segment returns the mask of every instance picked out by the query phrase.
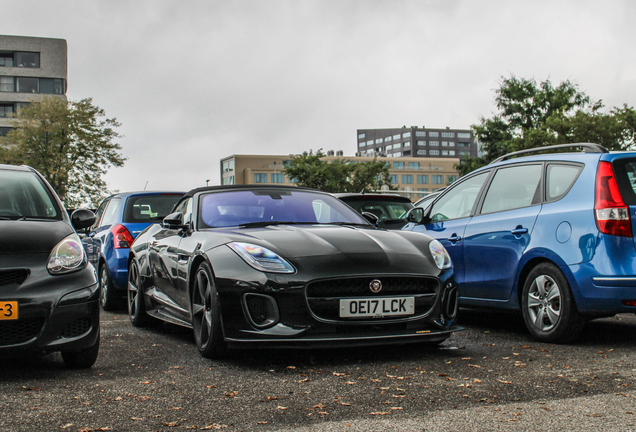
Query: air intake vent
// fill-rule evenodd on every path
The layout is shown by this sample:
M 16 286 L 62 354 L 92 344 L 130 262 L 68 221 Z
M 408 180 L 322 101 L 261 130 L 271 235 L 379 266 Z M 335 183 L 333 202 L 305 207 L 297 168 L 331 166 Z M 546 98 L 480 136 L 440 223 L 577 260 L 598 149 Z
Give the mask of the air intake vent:
M 0 322 L 0 346 L 14 345 L 27 342 L 36 336 L 41 330 L 45 320 L 44 316 L 39 318 L 25 319 L 10 321 Z
M 262 328 L 270 326 L 278 322 L 279 317 L 278 308 L 274 299 L 270 296 L 259 294 L 247 293 L 244 298 L 247 311 L 250 320 L 255 327 Z
M 6 270 L 0 271 L 0 286 L 6 286 L 14 284 L 21 285 L 26 279 L 29 275 L 29 270 L 25 269 L 16 269 L 14 270 Z

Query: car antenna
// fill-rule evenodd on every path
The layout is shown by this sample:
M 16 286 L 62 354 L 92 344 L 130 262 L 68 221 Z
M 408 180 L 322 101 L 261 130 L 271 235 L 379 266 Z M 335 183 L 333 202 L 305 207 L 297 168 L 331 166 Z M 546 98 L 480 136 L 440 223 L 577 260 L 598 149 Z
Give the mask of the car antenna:
M 148 183 L 148 180 L 145 185 L 143 190 L 145 191 Z

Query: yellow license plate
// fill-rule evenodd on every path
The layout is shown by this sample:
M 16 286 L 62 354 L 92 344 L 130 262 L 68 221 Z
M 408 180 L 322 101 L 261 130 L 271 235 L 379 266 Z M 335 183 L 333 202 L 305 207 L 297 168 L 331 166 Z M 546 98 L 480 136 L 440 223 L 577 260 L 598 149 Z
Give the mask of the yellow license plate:
M 18 301 L 0 301 L 0 320 L 18 320 Z

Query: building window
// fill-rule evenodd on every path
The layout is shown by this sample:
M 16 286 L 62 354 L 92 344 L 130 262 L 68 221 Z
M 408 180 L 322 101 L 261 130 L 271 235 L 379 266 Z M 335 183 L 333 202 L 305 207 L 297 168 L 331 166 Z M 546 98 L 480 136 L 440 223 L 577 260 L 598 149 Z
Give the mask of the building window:
M 403 143 L 403 146 L 406 147 L 410 147 L 411 144 L 410 141 L 407 141 Z
M 442 146 L 450 147 L 454 147 L 455 145 L 455 143 L 451 141 L 452 142 L 444 141 L 442 142 Z
M 267 183 L 267 174 L 265 173 L 254 173 L 254 183 Z
M 227 160 L 222 163 L 222 172 L 224 173 L 232 171 L 235 169 L 235 160 L 233 159 L 229 160 Z
M 284 183 L 284 174 L 282 173 L 272 173 L 271 175 L 272 183 Z
M 413 184 L 413 175 L 402 175 L 402 184 Z
M 365 134 L 363 133 L 358 135 L 358 139 L 362 139 L 365 138 Z
M 458 145 L 460 147 L 470 147 L 470 142 L 459 142 Z
M 424 146 L 426 145 L 426 141 L 421 140 L 423 141 L 418 140 L 417 143 L 418 146 Z
M 417 191 L 426 192 L 430 191 L 427 189 L 429 188 L 418 188 Z M 420 193 L 418 193 L 417 196 L 418 198 L 422 198 L 428 194 Z
M 384 141 L 387 142 L 391 141 L 392 139 L 393 138 L 389 136 L 389 137 L 384 138 Z
M 417 175 L 416 179 L 418 184 L 428 184 L 428 175 Z
M 429 153 L 429 155 L 439 155 L 439 150 L 430 150 Z
M 429 141 L 429 146 L 439 146 L 439 141 Z
M 455 137 L 455 133 L 453 132 L 442 132 L 442 137 L 450 138 L 454 138 Z
M 0 66 L 8 67 L 12 67 L 14 62 L 13 55 L 9 54 L 0 54 Z
M 0 105 L 0 118 L 9 117 L 11 117 L 14 111 L 13 105 Z
M 373 140 L 369 140 L 366 142 L 367 146 L 369 146 L 373 145 Z
M 427 154 L 426 150 L 417 150 L 417 155 L 425 155 Z
M 14 77 L 0 77 L 0 91 L 3 92 L 14 92 L 15 90 Z
M 397 184 L 397 175 L 389 175 L 389 181 L 394 184 Z
M 444 176 L 442 175 L 431 175 L 432 180 L 432 184 L 443 184 L 444 178 Z
M 12 128 L 8 127 L 0 127 L 0 136 L 5 136 L 10 132 Z
M 448 150 L 442 150 L 442 155 L 447 156 L 448 154 Z
M 383 139 L 381 138 L 379 138 L 374 141 L 376 142 L 374 143 L 379 144 L 383 142 Z
M 458 178 L 458 176 L 456 175 L 447 175 L 447 184 L 449 184 L 449 185 L 456 181 Z
M 405 132 L 407 133 L 403 133 L 402 136 L 403 138 L 407 138 L 411 136 L 411 133 L 409 132 Z
M 470 138 L 471 134 L 469 133 L 457 133 L 457 137 L 460 138 Z
M 393 135 L 393 139 L 400 139 L 401 135 L 400 137 L 400 134 L 395 134 L 397 135 Z
M 37 78 L 17 77 L 17 92 L 26 93 L 39 93 L 39 81 Z
M 404 170 L 405 166 L 405 162 L 393 162 L 393 169 L 400 170 Z
M 40 67 L 40 54 L 36 52 L 16 52 L 15 56 L 16 62 L 15 62 L 17 67 L 21 67 L 38 68 Z
M 426 132 L 424 131 L 416 131 L 416 137 L 424 137 L 426 136 Z
M 291 166 L 291 162 L 293 161 L 290 160 L 282 160 L 282 165 L 285 167 Z
M 402 152 L 396 152 L 391 155 L 393 157 L 402 157 Z
M 418 162 L 409 162 L 408 164 L 408 168 L 410 169 L 419 170 L 420 168 L 420 163 Z
M 455 155 L 455 150 L 449 150 L 448 153 L 450 155 Z
M 400 149 L 402 145 L 401 143 L 395 143 L 397 144 L 393 144 L 392 148 L 395 149 Z
M 358 145 L 358 147 L 363 147 L 365 146 L 365 142 L 363 141 L 364 142 L 359 142 Z
M 234 176 L 223 177 L 223 185 L 233 185 L 234 183 Z
M 439 137 L 439 132 L 429 132 L 429 137 Z
M 45 94 L 65 94 L 64 87 L 64 80 L 60 79 L 53 79 L 41 78 L 39 84 L 39 92 Z

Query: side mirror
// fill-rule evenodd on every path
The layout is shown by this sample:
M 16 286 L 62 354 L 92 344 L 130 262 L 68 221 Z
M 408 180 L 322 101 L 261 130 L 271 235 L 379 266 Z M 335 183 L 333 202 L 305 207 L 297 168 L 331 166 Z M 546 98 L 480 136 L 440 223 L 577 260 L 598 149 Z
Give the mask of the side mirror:
M 183 220 L 184 215 L 180 212 L 176 212 L 168 215 L 163 219 L 162 224 L 163 228 L 174 229 L 180 229 L 188 227 L 184 225 Z
M 370 223 L 377 227 L 378 226 L 379 218 L 378 216 L 372 213 L 368 212 L 362 212 L 361 215 Z
M 410 222 L 414 223 L 421 224 L 424 218 L 424 209 L 418 207 L 417 207 L 410 209 L 406 216 L 407 221 Z
M 71 222 L 76 231 L 84 230 L 91 226 L 95 223 L 96 219 L 95 214 L 91 210 L 85 209 L 76 209 L 71 215 Z

